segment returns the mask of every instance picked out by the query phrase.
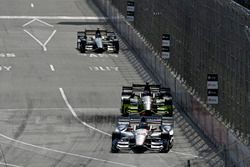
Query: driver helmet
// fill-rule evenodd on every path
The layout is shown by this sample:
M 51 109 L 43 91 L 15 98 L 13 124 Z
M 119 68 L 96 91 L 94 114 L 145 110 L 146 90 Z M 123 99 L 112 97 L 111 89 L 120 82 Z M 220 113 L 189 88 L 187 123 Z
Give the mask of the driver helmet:
M 147 125 L 146 118 L 144 117 L 142 117 L 139 125 L 139 128 L 143 128 L 147 129 L 148 127 L 148 123 Z

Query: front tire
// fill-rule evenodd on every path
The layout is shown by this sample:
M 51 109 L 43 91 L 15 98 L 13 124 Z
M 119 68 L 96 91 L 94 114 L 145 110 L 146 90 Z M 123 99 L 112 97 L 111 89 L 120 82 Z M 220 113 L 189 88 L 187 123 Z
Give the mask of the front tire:
M 122 134 L 118 133 L 113 132 L 112 135 L 111 151 L 111 153 L 118 153 L 120 151 L 117 147 L 118 141 L 120 140 L 121 136 L 121 135 Z
M 117 149 L 117 144 L 119 140 L 120 139 L 114 139 L 113 141 L 112 139 L 111 153 L 118 153 L 119 151 L 118 147 Z
M 160 153 L 168 153 L 170 149 L 170 135 L 166 133 L 162 133 L 161 136 L 162 141 L 163 143 L 163 147 L 161 151 L 160 149 Z
M 163 140 L 163 147 L 161 151 L 159 152 L 162 153 L 168 153 L 170 149 L 170 145 L 168 140 L 164 139 Z

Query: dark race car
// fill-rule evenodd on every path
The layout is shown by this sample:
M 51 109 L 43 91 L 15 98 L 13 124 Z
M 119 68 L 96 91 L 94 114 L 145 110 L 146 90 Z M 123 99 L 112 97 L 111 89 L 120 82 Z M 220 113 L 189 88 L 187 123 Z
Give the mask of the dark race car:
M 114 32 L 110 32 L 105 30 L 101 30 L 97 29 L 98 30 L 88 30 L 77 32 L 77 49 L 80 50 L 81 53 L 90 52 L 102 53 L 105 51 L 112 53 L 119 53 L 119 42 Z

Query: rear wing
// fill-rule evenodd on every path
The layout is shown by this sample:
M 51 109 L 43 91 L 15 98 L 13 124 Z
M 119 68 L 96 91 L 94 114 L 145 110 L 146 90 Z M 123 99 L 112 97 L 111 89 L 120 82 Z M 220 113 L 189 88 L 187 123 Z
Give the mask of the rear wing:
M 152 85 L 154 84 L 150 85 L 149 86 L 152 93 L 159 93 L 169 96 L 171 96 L 171 92 L 170 88 L 162 88 L 161 85 Z M 133 84 L 132 87 L 134 92 L 143 92 L 146 85 L 144 84 Z
M 146 84 L 133 84 L 132 87 L 133 87 L 133 91 L 143 92 L 144 88 L 145 88 Z M 150 88 L 153 93 L 155 92 L 159 92 L 160 88 L 160 85 L 149 85 Z
M 85 30 L 86 37 L 87 36 L 95 36 L 96 34 L 96 30 Z M 107 31 L 105 30 L 99 30 L 102 36 L 107 36 Z
M 108 32 L 107 30 L 107 36 L 112 38 L 116 38 L 116 34 L 113 32 Z
M 127 86 L 123 86 L 122 89 L 122 96 L 131 96 L 132 94 L 132 87 Z
M 171 117 L 172 119 L 167 118 L 169 117 L 153 116 L 143 116 L 148 124 L 168 124 L 173 123 L 173 118 Z M 131 116 L 129 117 L 119 117 L 118 120 L 118 124 L 126 124 L 124 125 L 133 124 L 139 124 L 141 120 L 142 117 L 138 116 Z
M 171 93 L 171 89 L 169 88 L 160 88 L 160 92 L 162 95 L 171 96 L 172 96 Z
M 174 126 L 174 117 L 162 117 L 162 125 Z
M 127 117 L 119 117 L 118 120 L 117 124 L 120 125 L 129 125 L 130 123 L 130 119 Z
M 78 32 L 77 33 L 77 37 L 78 39 L 82 37 L 86 37 L 84 36 L 86 35 L 84 31 L 80 31 Z

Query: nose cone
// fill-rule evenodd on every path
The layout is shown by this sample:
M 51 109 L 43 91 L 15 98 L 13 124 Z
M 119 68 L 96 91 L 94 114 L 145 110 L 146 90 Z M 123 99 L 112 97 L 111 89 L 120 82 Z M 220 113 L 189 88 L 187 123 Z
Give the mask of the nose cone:
M 144 143 L 146 139 L 147 134 L 147 130 L 145 129 L 138 129 L 138 131 L 137 129 L 135 133 L 136 135 L 135 140 L 136 142 L 137 147 L 138 146 L 142 146 Z
M 151 100 L 152 100 L 150 96 L 145 96 L 141 99 L 143 100 L 144 110 L 151 110 Z
M 95 38 L 95 43 L 96 41 L 97 48 L 103 48 L 102 39 L 103 38 Z

